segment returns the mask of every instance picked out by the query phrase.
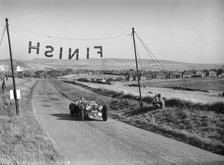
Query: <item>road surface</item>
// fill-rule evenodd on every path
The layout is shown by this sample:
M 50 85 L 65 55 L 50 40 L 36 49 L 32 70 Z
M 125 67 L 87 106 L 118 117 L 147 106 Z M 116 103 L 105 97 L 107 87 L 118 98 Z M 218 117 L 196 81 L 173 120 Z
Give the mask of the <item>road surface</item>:
M 171 139 L 132 126 L 112 119 L 110 119 L 106 122 L 99 120 L 80 121 L 70 116 L 68 107 L 71 101 L 62 96 L 47 80 L 40 80 L 36 85 L 33 92 L 33 107 L 36 115 L 41 125 L 55 142 L 59 149 L 72 164 L 91 164 L 89 165 L 98 164 L 115 164 L 113 165 L 125 164 L 129 165 L 136 164 L 142 165 L 145 164 L 150 165 L 159 164 L 179 164 L 193 165 L 196 164 L 224 164 L 224 157 Z

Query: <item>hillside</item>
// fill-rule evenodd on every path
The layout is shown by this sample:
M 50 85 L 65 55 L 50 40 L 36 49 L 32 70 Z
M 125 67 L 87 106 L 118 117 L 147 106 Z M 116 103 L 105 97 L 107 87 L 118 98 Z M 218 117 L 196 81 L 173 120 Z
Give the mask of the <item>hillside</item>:
M 86 60 L 88 59 L 70 60 L 49 59 L 41 58 L 37 58 L 39 59 L 35 59 L 28 61 L 26 61 L 14 60 L 14 69 L 18 66 L 22 67 L 26 70 L 31 70 L 29 69 L 36 70 L 58 69 L 65 68 L 82 69 L 103 70 L 114 70 L 131 69 L 135 69 L 135 60 L 133 59 L 92 59 Z M 159 60 L 159 62 L 154 61 L 149 59 L 140 59 L 142 60 L 138 60 L 139 68 L 141 70 L 153 70 L 151 71 L 159 70 L 163 70 L 165 69 L 170 71 L 173 70 L 178 70 L 180 71 L 194 69 L 198 70 L 207 69 L 211 69 L 220 68 L 224 66 L 224 64 L 203 64 L 189 63 L 177 62 L 165 60 Z M 9 59 L 3 59 L 5 60 L 0 60 L 0 68 L 4 68 L 1 70 L 8 69 L 9 69 L 10 63 Z

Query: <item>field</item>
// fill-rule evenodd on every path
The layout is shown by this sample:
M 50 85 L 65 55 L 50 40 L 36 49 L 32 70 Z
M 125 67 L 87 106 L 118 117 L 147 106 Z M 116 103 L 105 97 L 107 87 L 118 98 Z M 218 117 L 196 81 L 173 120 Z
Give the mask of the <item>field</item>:
M 152 97 L 156 94 L 161 93 L 164 98 L 168 99 L 180 99 L 186 101 L 190 101 L 196 103 L 202 103 L 204 104 L 209 103 L 220 102 L 224 102 L 224 97 L 219 97 L 224 91 L 224 78 L 194 78 L 192 79 L 185 79 L 169 80 L 171 79 L 165 80 L 145 80 L 141 81 L 141 86 L 142 96 L 145 97 L 147 96 Z M 112 85 L 83 82 L 79 82 L 85 85 L 89 86 L 93 88 L 99 88 L 116 91 L 117 92 L 122 92 L 125 94 L 130 94 L 135 96 L 139 96 L 139 90 L 137 86 L 137 81 L 131 81 L 129 82 L 112 82 Z M 65 77 L 65 79 L 71 81 L 80 77 L 84 78 L 93 77 L 89 75 L 71 75 Z M 183 89 L 193 89 L 191 90 L 185 90 Z
M 143 82 L 142 85 L 153 87 L 164 87 L 168 88 L 177 87 L 182 87 L 195 89 L 209 91 L 224 91 L 224 78 L 217 78 L 207 77 L 205 78 L 187 78 L 183 79 L 159 80 L 152 80 Z
M 32 87 L 35 83 L 36 80 L 28 79 L 16 79 L 17 85 L 17 89 L 20 89 L 22 97 L 19 101 L 19 108 L 22 116 L 16 116 L 15 111 L 15 106 L 14 101 L 9 99 L 9 89 L 12 89 L 12 83 L 11 79 L 9 79 L 5 93 L 0 92 L 0 164 L 5 164 L 9 165 L 14 164 L 22 164 L 26 165 L 31 164 L 65 164 L 65 159 L 62 155 L 58 150 L 52 140 L 48 136 L 45 131 L 41 128 L 33 113 L 32 108 L 31 95 L 32 97 Z
M 43 70 L 51 68 L 54 69 L 58 69 L 67 67 L 68 68 L 79 69 L 100 70 L 113 70 L 134 69 L 136 67 L 134 59 L 118 59 L 114 58 L 88 59 L 90 60 L 83 59 L 79 59 L 78 61 L 73 59 L 68 61 L 69 60 L 63 59 L 54 59 L 38 58 L 36 59 L 23 61 L 19 60 L 14 60 L 14 65 L 16 66 L 20 66 L 24 68 L 27 68 L 28 70 L 33 69 Z M 224 67 L 222 63 L 216 64 L 205 64 L 191 63 L 187 63 L 172 61 L 163 60 L 159 60 L 160 64 L 167 70 L 172 71 L 177 70 L 181 71 L 186 70 L 192 70 L 193 68 L 196 70 L 211 69 L 220 68 Z M 139 69 L 142 70 L 159 70 L 162 68 L 156 64 L 154 60 L 148 59 L 139 59 Z M 4 60 L 0 60 L 0 66 L 2 65 L 6 65 L 10 66 L 10 62 L 9 58 Z
M 101 103 L 110 105 L 110 117 L 147 130 L 152 131 L 177 140 L 220 154 L 224 154 L 224 114 L 223 110 L 224 108 L 223 98 L 221 97 L 209 95 L 198 100 L 193 100 L 196 102 L 188 101 L 191 99 L 182 100 L 173 98 L 172 94 L 177 95 L 172 92 L 170 93 L 170 98 L 166 97 L 166 101 L 167 107 L 163 110 L 153 110 L 150 104 L 151 98 L 148 94 L 152 95 L 159 91 L 156 91 L 152 93 L 145 92 L 144 103 L 144 108 L 140 110 L 136 95 L 139 88 L 126 86 L 129 84 L 116 83 L 112 85 L 108 85 L 88 83 L 83 83 L 80 85 L 70 85 L 55 80 L 53 83 L 62 94 L 72 100 L 77 100 L 81 96 L 91 100 L 95 100 Z M 197 96 L 209 93 L 207 92 L 200 92 L 196 91 Z M 212 102 L 206 102 L 207 97 L 214 97 Z M 176 92 L 176 90 L 164 88 L 160 90 L 172 90 Z M 194 91 L 187 91 L 189 96 Z M 95 92 L 90 94 L 89 90 Z M 146 88 L 153 89 L 150 87 L 146 87 L 142 90 Z M 158 88 L 152 87 L 156 90 Z M 163 96 L 166 95 L 164 91 Z M 183 92 L 182 90 L 177 92 Z

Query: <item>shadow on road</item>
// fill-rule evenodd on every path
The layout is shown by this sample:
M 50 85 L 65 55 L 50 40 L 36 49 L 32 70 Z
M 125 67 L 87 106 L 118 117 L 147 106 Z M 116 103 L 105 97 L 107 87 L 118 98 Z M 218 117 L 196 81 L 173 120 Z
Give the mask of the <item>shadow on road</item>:
M 71 114 L 60 113 L 56 113 L 58 114 L 50 114 L 53 116 L 57 117 L 58 120 L 66 120 L 77 121 L 81 121 L 77 116 L 73 117 L 69 115 Z M 102 121 L 102 120 L 95 118 L 97 119 L 87 118 L 86 117 L 85 121 Z
M 71 117 L 70 114 L 60 113 L 56 113 L 58 114 L 50 114 L 53 116 L 57 117 L 58 120 L 72 120 L 70 121 L 74 120 L 78 120 L 78 118 Z

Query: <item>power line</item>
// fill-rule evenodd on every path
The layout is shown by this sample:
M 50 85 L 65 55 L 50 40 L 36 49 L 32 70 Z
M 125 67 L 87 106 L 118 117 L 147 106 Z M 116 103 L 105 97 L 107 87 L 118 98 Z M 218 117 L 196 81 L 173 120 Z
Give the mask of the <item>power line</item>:
M 163 70 L 159 68 L 164 68 L 156 58 L 153 54 L 152 52 L 143 41 L 137 34 L 136 32 L 136 35 L 140 41 L 143 47 L 146 51 L 153 61 L 158 67 L 158 69 Z
M 166 71 L 167 71 L 165 67 L 161 64 L 154 54 L 148 47 L 143 40 L 139 37 L 137 33 L 135 31 L 136 35 L 142 44 L 145 49 L 151 57 L 153 59 L 154 58 L 159 65 Z
M 4 27 L 0 34 L 3 36 L 1 36 L 0 45 L 1 46 L 3 39 L 6 29 L 6 27 Z M 2 33 L 3 34 L 1 34 L 1 33 Z
M 1 32 L 0 34 L 3 33 L 3 30 L 4 32 L 6 27 L 4 27 Z
M 44 34 L 37 32 L 31 31 L 24 28 L 23 28 L 10 24 L 10 26 L 20 30 L 23 31 L 37 35 L 43 36 L 45 37 L 57 39 L 64 40 L 80 41 L 94 41 L 103 40 L 107 40 L 119 38 L 130 36 L 132 35 L 130 34 L 126 34 L 113 36 L 98 38 L 84 38 L 86 39 L 78 38 L 70 38 L 55 36 Z
M 138 56 L 139 60 L 141 68 L 142 69 L 143 69 L 143 65 L 141 60 L 139 51 L 137 45 L 136 46 L 137 58 Z

